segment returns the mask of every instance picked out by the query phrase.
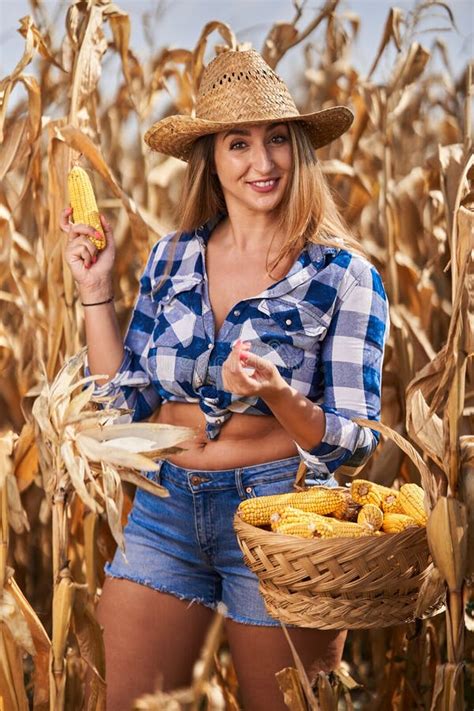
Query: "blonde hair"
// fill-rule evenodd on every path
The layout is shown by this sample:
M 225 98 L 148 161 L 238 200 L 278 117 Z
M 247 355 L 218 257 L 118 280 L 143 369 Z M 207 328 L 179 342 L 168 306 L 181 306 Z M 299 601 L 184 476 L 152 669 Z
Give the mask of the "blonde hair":
M 310 141 L 302 126 L 292 122 L 287 122 L 293 153 L 292 172 L 284 195 L 278 209 L 275 234 L 286 234 L 287 238 L 275 259 L 269 273 L 295 249 L 301 249 L 308 243 L 320 244 L 354 252 L 367 258 L 365 251 L 338 210 L 329 185 L 322 171 Z M 176 244 L 183 233 L 191 232 L 208 221 L 226 212 L 225 200 L 217 174 L 213 170 L 213 161 L 215 133 L 197 139 L 192 148 L 182 188 L 177 229 L 172 241 Z M 167 276 L 173 259 L 175 248 L 171 252 L 165 272 Z

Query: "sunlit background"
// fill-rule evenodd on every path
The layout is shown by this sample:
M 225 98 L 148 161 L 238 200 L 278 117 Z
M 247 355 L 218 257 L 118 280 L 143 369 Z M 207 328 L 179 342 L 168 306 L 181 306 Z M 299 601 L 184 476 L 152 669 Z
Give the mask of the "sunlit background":
M 249 42 L 257 49 L 261 48 L 269 28 L 278 20 L 291 22 L 295 15 L 295 4 L 289 0 L 139 0 L 117 0 L 116 5 L 131 16 L 131 35 L 130 46 L 142 62 L 162 46 L 192 48 L 197 44 L 201 30 L 208 21 L 216 19 L 229 24 L 240 42 Z M 456 0 L 446 3 L 452 11 L 455 27 L 451 23 L 446 9 L 435 3 L 413 38 L 430 49 L 437 38 L 446 44 L 454 75 L 459 76 L 466 64 L 474 55 L 474 3 L 469 0 Z M 352 60 L 354 66 L 362 75 L 367 73 L 375 56 L 390 7 L 397 6 L 408 18 L 416 3 L 403 0 L 347 0 L 339 5 L 337 13 L 347 12 L 347 29 L 352 15 L 361 19 L 359 33 Z M 29 0 L 0 0 L 0 76 L 6 76 L 23 55 L 24 39 L 17 31 L 19 18 L 32 13 Z M 57 49 L 64 32 L 64 16 L 70 3 L 66 0 L 46 0 L 41 3 L 45 24 L 52 25 L 56 33 L 52 38 L 52 49 Z M 122 80 L 119 57 L 111 52 L 105 60 L 101 88 L 107 96 L 114 92 L 118 82 Z M 303 63 L 303 42 L 288 52 L 278 66 L 278 71 L 291 87 L 293 74 Z M 314 0 L 299 1 L 303 11 L 297 27 L 303 29 L 325 3 Z M 384 79 L 392 66 L 396 48 L 389 48 L 382 58 L 373 79 Z M 324 45 L 324 37 L 319 29 L 307 38 L 317 47 Z M 222 41 L 218 33 L 213 33 L 205 57 L 210 58 L 213 53 L 213 44 Z M 439 52 L 435 52 L 430 60 L 442 69 Z M 16 102 L 15 91 L 20 95 L 21 87 L 15 87 L 10 107 Z M 28 72 L 38 74 L 34 67 L 29 67 Z

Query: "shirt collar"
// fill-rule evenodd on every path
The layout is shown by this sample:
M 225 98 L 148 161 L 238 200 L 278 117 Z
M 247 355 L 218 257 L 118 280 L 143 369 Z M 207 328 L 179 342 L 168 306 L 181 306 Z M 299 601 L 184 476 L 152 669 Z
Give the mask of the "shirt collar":
M 304 247 L 285 277 L 258 295 L 260 297 L 273 297 L 282 296 L 311 278 L 327 264 L 339 251 L 337 248 L 321 244 L 309 242 Z M 220 221 L 225 217 L 225 213 L 220 213 L 212 218 L 195 230 L 195 234 L 202 246 L 206 247 L 211 233 Z

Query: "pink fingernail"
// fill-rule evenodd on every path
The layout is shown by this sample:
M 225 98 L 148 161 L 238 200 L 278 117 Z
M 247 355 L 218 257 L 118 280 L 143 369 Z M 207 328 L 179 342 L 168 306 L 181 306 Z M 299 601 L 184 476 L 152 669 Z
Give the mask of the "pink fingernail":
M 92 259 L 92 262 L 95 264 L 97 262 L 97 258 L 95 255 Z
M 87 269 L 91 268 L 90 267 L 90 265 L 84 264 L 84 267 Z

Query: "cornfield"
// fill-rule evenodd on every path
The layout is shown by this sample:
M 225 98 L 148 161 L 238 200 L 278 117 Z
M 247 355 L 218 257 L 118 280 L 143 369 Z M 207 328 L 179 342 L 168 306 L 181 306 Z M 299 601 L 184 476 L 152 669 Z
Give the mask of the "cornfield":
M 114 226 L 118 248 L 115 291 L 121 327 L 125 329 L 147 253 L 156 240 L 173 229 L 184 163 L 149 151 L 141 139 L 146 128 L 163 114 L 191 113 L 207 55 L 239 44 L 231 27 L 216 20 L 205 25 L 194 48 L 161 49 L 141 63 L 130 44 L 131 24 L 126 10 L 108 0 L 69 1 L 61 46 L 52 46 L 51 21 L 41 0 L 31 0 L 31 14 L 19 20 L 25 51 L 12 72 L 0 81 L 0 705 L 1 711 L 83 709 L 85 674 L 92 673 L 88 711 L 105 708 L 106 670 L 102 634 L 93 612 L 104 580 L 103 565 L 123 543 L 122 533 L 137 485 L 165 494 L 139 472 L 153 467 L 153 457 L 175 451 L 189 431 L 150 423 L 120 424 L 118 411 L 100 409 L 92 400 L 91 383 L 82 377 L 84 335 L 82 310 L 63 256 L 65 237 L 58 228 L 59 211 L 67 204 L 67 173 L 76 161 L 92 176 L 99 205 Z M 270 24 L 261 52 L 273 69 L 300 44 L 305 62 L 289 89 L 298 89 L 300 113 L 339 104 L 352 107 L 356 120 L 348 133 L 318 154 L 343 214 L 384 279 L 390 303 L 391 331 L 384 362 L 380 444 L 362 475 L 387 487 L 421 481 L 432 502 L 427 532 L 434 570 L 421 595 L 442 581 L 446 589 L 446 609 L 436 616 L 391 628 L 350 632 L 341 668 L 308 684 L 295 653 L 295 668 L 280 672 L 279 681 L 289 709 L 456 710 L 474 707 L 474 644 L 464 630 L 474 630 L 474 443 L 473 300 L 474 164 L 471 132 L 472 64 L 456 77 L 434 19 L 432 35 L 417 30 L 436 11 L 452 29 L 455 23 L 448 2 L 418 2 L 410 12 L 392 7 L 373 47 L 373 64 L 365 77 L 354 68 L 351 56 L 361 22 L 355 14 L 341 9 L 339 0 L 326 0 L 306 26 L 302 21 L 302 3 L 294 0 L 290 19 Z M 135 701 L 134 709 L 238 709 L 238 685 L 223 630 L 222 615 L 218 611 L 195 669 L 193 687 L 165 693 L 160 689 Z M 120 57 L 122 75 L 117 94 L 105 100 L 102 83 L 104 60 L 114 52 Z M 383 56 L 395 47 L 397 56 L 383 83 L 372 78 Z M 420 454 L 425 466 L 423 478 L 409 455 L 410 447 Z M 8 104 L 17 84 L 24 96 L 14 108 Z M 439 55 L 443 70 L 433 70 L 433 55 Z M 39 79 L 27 72 L 33 63 L 39 70 Z M 107 431 L 107 443 L 99 442 L 98 431 Z

